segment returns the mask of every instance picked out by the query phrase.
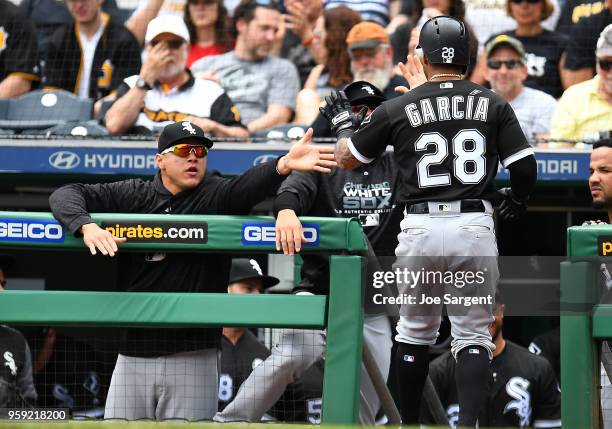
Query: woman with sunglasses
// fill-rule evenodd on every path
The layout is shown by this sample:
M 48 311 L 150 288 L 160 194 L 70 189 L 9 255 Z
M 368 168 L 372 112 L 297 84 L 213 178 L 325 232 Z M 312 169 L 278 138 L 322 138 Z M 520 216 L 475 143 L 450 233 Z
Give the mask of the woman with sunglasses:
M 516 21 L 517 29 L 493 35 L 490 40 L 492 40 L 500 34 L 506 34 L 520 41 L 523 45 L 526 53 L 525 58 L 528 71 L 528 76 L 524 83 L 528 87 L 543 91 L 556 98 L 560 97 L 565 87 L 562 83 L 560 71 L 563 67 L 565 56 L 564 52 L 568 41 L 567 36 L 555 31 L 551 31 L 543 28 L 542 22 L 552 15 L 554 7 L 551 0 L 507 0 L 506 7 L 507 14 Z

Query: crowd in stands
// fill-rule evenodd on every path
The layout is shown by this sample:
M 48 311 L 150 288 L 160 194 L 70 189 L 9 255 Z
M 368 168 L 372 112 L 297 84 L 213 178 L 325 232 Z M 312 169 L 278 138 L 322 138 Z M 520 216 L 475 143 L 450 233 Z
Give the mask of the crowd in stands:
M 279 0 L 140 0 L 133 11 L 120 8 L 115 0 L 0 0 L 0 99 L 14 98 L 31 91 L 59 90 L 93 102 L 91 118 L 111 134 L 156 133 L 171 120 L 190 118 L 214 137 L 240 138 L 265 136 L 270 129 L 286 129 L 291 123 L 305 128 L 316 122 L 319 106 L 330 92 L 354 81 L 368 81 L 390 97 L 395 87 L 404 83 L 396 65 L 415 51 L 421 26 L 429 18 L 446 14 L 465 20 L 472 37 L 471 62 L 465 77 L 493 89 L 511 102 L 528 137 L 535 144 L 554 140 L 562 142 L 587 141 L 612 123 L 612 90 L 610 80 L 612 0 L 509 0 L 492 3 L 482 0 Z M 161 76 L 172 68 L 176 69 L 173 77 Z M 509 63 L 499 56 L 516 59 Z M 501 49 L 489 49 L 492 44 Z

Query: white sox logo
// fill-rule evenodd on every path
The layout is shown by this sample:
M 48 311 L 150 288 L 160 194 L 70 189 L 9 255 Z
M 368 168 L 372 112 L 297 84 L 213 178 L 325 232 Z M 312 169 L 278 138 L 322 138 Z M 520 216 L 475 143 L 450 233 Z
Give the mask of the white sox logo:
M 546 57 L 541 57 L 531 53 L 526 54 L 526 58 L 528 73 L 531 76 L 541 77 L 544 76 L 545 72 L 546 61 Z
M 456 428 L 459 418 L 459 405 L 457 404 L 452 404 L 448 406 L 447 411 L 446 409 L 449 425 L 450 427 L 455 428 Z
M 191 134 L 194 135 L 196 134 L 196 130 L 194 129 L 192 125 L 189 121 L 184 121 L 186 122 L 182 122 L 183 129 L 187 131 Z
M 455 54 L 454 53 L 454 48 L 450 47 L 443 47 L 442 50 L 442 58 L 444 63 L 452 63 Z
M 369 86 L 366 85 L 362 86 L 362 90 L 363 90 L 369 94 L 370 95 L 374 95 L 375 93 L 373 89 Z
M 529 381 L 521 377 L 513 377 L 506 383 L 506 391 L 509 396 L 515 399 L 514 401 L 509 401 L 504 408 L 504 414 L 512 410 L 514 410 L 519 418 L 519 427 L 526 427 L 530 425 L 531 413 L 530 394 L 528 390 L 530 383 Z
M 261 268 L 257 261 L 253 259 L 250 259 L 249 261 L 253 269 L 261 276 L 263 275 Z
M 17 367 L 12 354 L 12 353 L 8 351 L 6 352 L 5 352 L 3 356 L 5 360 L 4 366 L 7 366 L 10 370 L 12 375 L 15 376 L 17 375 Z

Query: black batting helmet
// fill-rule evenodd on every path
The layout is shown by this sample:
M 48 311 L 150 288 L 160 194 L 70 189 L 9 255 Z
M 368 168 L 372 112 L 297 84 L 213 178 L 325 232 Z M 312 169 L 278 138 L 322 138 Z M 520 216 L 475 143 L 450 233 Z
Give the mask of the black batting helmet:
M 418 48 L 422 49 L 429 62 L 433 64 L 444 64 L 461 66 L 467 68 L 469 61 L 469 37 L 467 29 L 464 23 L 458 19 L 450 16 L 439 16 L 426 21 L 420 32 Z

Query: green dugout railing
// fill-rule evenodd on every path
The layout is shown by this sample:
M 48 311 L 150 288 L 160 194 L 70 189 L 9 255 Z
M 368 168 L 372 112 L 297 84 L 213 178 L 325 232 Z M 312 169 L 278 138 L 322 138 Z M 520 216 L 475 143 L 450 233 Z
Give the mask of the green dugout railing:
M 568 228 L 567 253 L 570 260 L 561 264 L 561 369 L 562 419 L 564 428 L 575 429 L 597 428 L 602 427 L 600 408 L 600 340 L 612 338 L 612 304 L 599 304 L 600 278 L 600 264 L 606 260 L 606 256 L 612 256 L 612 226 L 572 227 Z
M 302 219 L 308 241 L 302 252 L 317 252 L 336 253 L 330 259 L 330 290 L 328 296 L 282 296 L 276 295 L 242 296 L 208 293 L 140 293 L 116 292 L 6 291 L 0 294 L 0 322 L 8 324 L 26 324 L 68 326 L 125 327 L 241 326 L 327 328 L 327 344 L 323 394 L 322 422 L 326 424 L 352 424 L 357 422 L 362 344 L 362 284 L 365 262 L 361 255 L 367 249 L 362 229 L 357 219 L 303 218 Z M 128 241 L 120 246 L 120 251 L 140 251 L 145 250 L 172 251 L 274 253 L 274 218 L 243 216 L 93 214 L 94 221 L 105 227 L 125 228 L 116 232 L 128 237 Z M 82 241 L 60 225 L 49 213 L 0 212 L 0 248 L 23 248 L 86 249 Z

